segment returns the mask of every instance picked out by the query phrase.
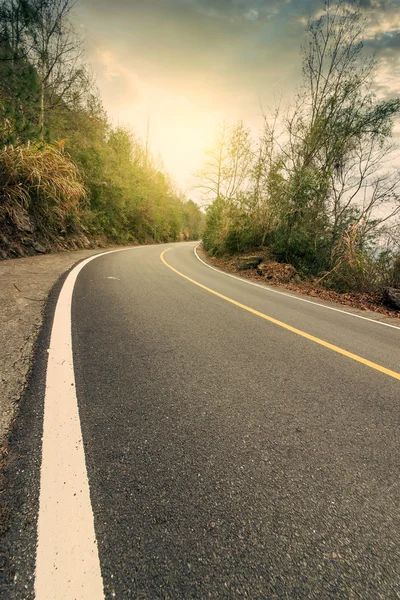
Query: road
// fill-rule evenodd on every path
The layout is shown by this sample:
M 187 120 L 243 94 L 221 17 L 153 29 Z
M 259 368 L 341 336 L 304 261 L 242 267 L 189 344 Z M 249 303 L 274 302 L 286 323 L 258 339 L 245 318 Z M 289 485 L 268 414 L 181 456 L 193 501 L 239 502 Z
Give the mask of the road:
M 72 291 L 72 349 L 77 402 L 84 452 L 82 477 L 87 478 L 88 493 L 81 491 L 87 483 L 77 484 L 86 504 L 76 534 L 86 538 L 56 550 L 57 558 L 38 558 L 50 548 L 44 515 L 37 534 L 37 513 L 46 510 L 45 492 L 53 502 L 53 485 L 46 480 L 45 456 L 67 462 L 66 480 L 76 451 L 65 441 L 40 452 L 47 353 L 54 309 L 61 284 L 52 296 L 30 386 L 11 445 L 24 457 L 16 467 L 13 488 L 20 514 L 9 535 L 10 555 L 17 582 L 0 588 L 4 597 L 34 598 L 58 598 L 101 598 L 136 599 L 248 598 L 253 599 L 400 599 L 400 501 L 399 486 L 400 376 L 400 329 L 386 325 L 240 281 L 209 268 L 196 257 L 193 243 L 144 247 L 103 255 L 81 268 Z M 90 545 L 92 572 L 82 576 L 92 592 L 73 593 L 57 574 L 63 570 L 53 561 L 67 561 L 71 581 L 84 569 L 85 543 Z M 57 540 L 63 538 L 63 518 L 56 518 L 51 530 Z M 62 480 L 55 504 L 65 513 Z M 60 436 L 70 426 L 60 424 Z M 73 530 L 75 517 L 66 526 Z

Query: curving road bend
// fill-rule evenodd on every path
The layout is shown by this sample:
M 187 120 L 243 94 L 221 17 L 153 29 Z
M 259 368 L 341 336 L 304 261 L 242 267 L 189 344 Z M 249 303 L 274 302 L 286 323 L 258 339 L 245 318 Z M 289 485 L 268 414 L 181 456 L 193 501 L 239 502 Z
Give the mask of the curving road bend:
M 193 243 L 146 247 L 106 254 L 88 263 L 77 276 L 72 298 L 72 343 L 74 374 L 93 525 L 99 568 L 97 591 L 72 597 L 136 599 L 248 598 L 253 599 L 394 599 L 400 597 L 400 525 L 399 462 L 400 401 L 400 328 L 360 318 L 256 287 L 213 270 L 196 258 Z M 17 581 L 14 596 L 34 597 L 33 559 L 24 562 L 16 556 Z M 38 466 L 41 454 L 37 433 L 29 438 L 36 461 L 21 478 L 39 493 Z M 37 587 L 36 598 L 73 598 L 60 587 L 47 595 Z M 44 388 L 45 369 L 37 362 L 36 398 Z M 73 553 L 72 572 L 82 570 L 82 556 L 78 541 Z M 25 535 L 32 538 L 24 547 L 36 547 L 36 517 L 30 517 L 34 524 Z M 32 431 L 41 426 L 27 410 L 21 414 Z M 41 566 L 38 576 L 52 578 L 51 569 Z M 38 508 L 35 492 L 32 507 Z

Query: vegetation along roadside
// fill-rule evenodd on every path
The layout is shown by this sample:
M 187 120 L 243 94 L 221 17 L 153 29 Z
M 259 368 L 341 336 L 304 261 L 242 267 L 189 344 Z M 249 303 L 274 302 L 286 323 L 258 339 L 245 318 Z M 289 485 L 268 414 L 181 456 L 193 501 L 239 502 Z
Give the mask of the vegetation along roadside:
M 158 159 L 152 156 L 148 145 L 127 129 L 113 126 L 104 111 L 89 68 L 85 62 L 83 44 L 73 25 L 74 0 L 0 0 L 0 259 L 67 249 L 73 249 L 110 244 L 129 244 L 190 239 L 198 239 L 202 232 L 204 216 L 197 205 L 180 193 Z
M 375 93 L 375 79 L 380 64 L 363 48 L 363 34 L 367 24 L 356 2 L 326 2 L 319 16 L 309 21 L 303 46 L 303 83 L 290 107 L 265 111 L 263 131 L 257 140 L 242 122 L 233 125 L 221 124 L 213 147 L 206 152 L 203 169 L 197 174 L 199 187 L 208 204 L 203 242 L 205 250 L 216 260 L 232 266 L 231 256 L 256 254 L 268 272 L 275 263 L 274 279 L 281 263 L 297 278 L 297 282 L 290 280 L 290 285 L 301 285 L 327 297 L 379 307 L 384 304 L 394 311 L 400 311 L 400 173 L 396 165 L 399 152 L 393 141 L 393 129 L 400 110 L 400 98 L 380 99 Z

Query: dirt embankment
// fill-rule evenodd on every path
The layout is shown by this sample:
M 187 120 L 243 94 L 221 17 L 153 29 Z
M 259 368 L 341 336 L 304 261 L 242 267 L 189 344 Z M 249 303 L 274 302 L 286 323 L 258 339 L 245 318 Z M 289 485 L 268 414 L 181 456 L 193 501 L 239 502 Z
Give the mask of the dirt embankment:
M 385 305 L 382 294 L 376 293 L 341 293 L 324 288 L 314 281 L 303 279 L 292 265 L 280 263 L 270 259 L 262 254 L 256 253 L 249 255 L 218 258 L 211 257 L 202 250 L 202 258 L 211 264 L 221 269 L 258 282 L 280 287 L 297 293 L 306 295 L 326 301 L 330 301 L 361 310 L 372 311 L 388 317 L 400 319 L 400 311 Z M 252 261 L 251 258 L 257 259 Z
M 83 232 L 77 232 L 72 235 L 65 235 L 60 232 L 58 236 L 46 237 L 40 234 L 33 221 L 22 207 L 18 206 L 13 211 L 12 219 L 8 214 L 6 220 L 4 217 L 0 218 L 0 260 L 58 252 L 67 250 L 72 251 L 83 249 L 92 249 L 105 246 L 104 241 L 99 239 L 91 239 Z

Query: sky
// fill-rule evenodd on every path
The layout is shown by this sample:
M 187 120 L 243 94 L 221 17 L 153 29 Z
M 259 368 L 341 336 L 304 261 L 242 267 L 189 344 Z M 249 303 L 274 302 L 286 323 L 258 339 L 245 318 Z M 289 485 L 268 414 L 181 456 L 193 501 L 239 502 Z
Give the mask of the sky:
M 182 190 L 190 194 L 194 173 L 201 165 L 203 149 L 211 145 L 218 121 L 234 122 L 242 119 L 254 132 L 262 128 L 262 112 L 290 102 L 301 80 L 301 49 L 308 19 L 321 11 L 324 0 L 80 0 L 75 17 L 86 40 L 88 58 L 95 75 L 104 106 L 113 123 L 131 128 L 144 139 L 149 128 L 152 153 L 161 156 L 165 166 Z M 374 52 L 380 63 L 376 86 L 378 96 L 384 98 L 400 95 L 400 0 L 358 0 L 368 19 L 365 35 L 365 52 Z M 396 124 L 396 137 L 400 138 L 400 125 Z

